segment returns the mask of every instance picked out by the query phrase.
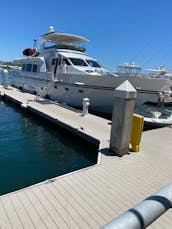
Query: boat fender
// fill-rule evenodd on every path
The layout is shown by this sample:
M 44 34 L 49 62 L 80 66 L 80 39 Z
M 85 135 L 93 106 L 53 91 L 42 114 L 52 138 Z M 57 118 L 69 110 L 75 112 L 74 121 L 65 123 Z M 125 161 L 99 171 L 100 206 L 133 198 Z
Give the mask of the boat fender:
M 0 93 L 1 96 L 4 96 L 5 94 L 4 90 L 3 92 L 2 90 Z
M 21 106 L 22 108 L 26 109 L 28 105 L 26 103 L 22 103 Z

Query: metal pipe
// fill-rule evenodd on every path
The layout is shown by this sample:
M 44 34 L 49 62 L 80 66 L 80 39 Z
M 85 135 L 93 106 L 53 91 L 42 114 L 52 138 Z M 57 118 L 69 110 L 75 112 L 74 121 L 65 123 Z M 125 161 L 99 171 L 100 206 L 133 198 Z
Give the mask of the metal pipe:
M 172 208 L 172 183 L 171 183 L 156 193 L 142 201 L 142 202 L 127 211 L 120 216 L 103 227 L 103 229 L 143 229 L 150 225 L 153 222 L 170 208 Z

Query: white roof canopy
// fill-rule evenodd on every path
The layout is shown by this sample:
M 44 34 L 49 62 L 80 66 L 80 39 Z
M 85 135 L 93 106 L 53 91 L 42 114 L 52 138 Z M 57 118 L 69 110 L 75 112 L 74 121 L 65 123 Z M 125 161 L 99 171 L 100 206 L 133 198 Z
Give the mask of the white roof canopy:
M 55 32 L 52 32 L 42 35 L 42 38 L 47 41 L 56 43 L 61 44 L 75 44 L 84 42 L 88 42 L 88 39 L 81 36 L 74 35 L 72 34 L 68 34 Z
M 44 57 L 27 57 L 29 58 L 17 59 L 13 61 L 13 62 L 17 64 L 36 64 L 45 63 Z

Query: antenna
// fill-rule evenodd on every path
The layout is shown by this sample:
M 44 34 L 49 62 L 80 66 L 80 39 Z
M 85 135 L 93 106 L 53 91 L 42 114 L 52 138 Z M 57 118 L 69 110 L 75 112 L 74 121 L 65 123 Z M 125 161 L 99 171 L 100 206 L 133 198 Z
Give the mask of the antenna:
M 35 38 L 34 41 L 33 48 L 37 49 L 37 40 Z
M 131 60 L 131 62 L 135 61 L 137 57 L 138 58 L 142 53 L 143 55 L 144 50 L 150 45 L 151 41 L 148 41 L 143 47 Z

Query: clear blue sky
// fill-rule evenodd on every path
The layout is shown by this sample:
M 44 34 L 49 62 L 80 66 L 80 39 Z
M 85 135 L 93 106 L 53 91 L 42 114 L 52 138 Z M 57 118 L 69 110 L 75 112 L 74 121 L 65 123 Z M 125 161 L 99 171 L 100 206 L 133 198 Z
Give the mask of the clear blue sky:
M 87 37 L 90 41 L 86 46 L 89 55 L 99 60 L 106 67 L 111 70 L 118 64 L 123 63 L 128 63 L 134 61 L 138 64 L 147 67 L 158 67 L 159 65 L 172 66 L 172 0 L 109 0 L 105 1 L 91 0 L 84 1 L 74 0 L 53 0 L 49 1 L 37 0 L 7 0 L 1 2 L 0 21 L 0 60 L 10 61 L 20 57 L 24 49 L 33 46 L 33 39 L 38 39 L 43 34 L 47 32 L 50 25 L 53 25 L 57 31 L 68 33 L 72 33 Z

